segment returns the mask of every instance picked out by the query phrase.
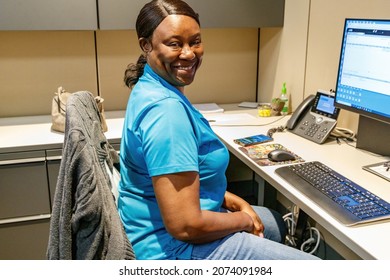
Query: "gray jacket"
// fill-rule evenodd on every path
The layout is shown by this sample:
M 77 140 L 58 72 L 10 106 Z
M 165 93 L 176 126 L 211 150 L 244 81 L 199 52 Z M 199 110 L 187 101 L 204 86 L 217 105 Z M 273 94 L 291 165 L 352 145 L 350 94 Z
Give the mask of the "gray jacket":
M 111 190 L 111 184 L 105 166 L 106 161 L 111 169 L 114 163 L 118 161 L 118 156 L 106 139 L 101 127 L 101 117 L 92 93 L 81 91 L 73 94 L 67 101 L 66 122 L 62 158 L 55 194 L 50 225 L 50 231 L 47 255 L 47 259 L 135 259 L 134 251 L 124 231 Z

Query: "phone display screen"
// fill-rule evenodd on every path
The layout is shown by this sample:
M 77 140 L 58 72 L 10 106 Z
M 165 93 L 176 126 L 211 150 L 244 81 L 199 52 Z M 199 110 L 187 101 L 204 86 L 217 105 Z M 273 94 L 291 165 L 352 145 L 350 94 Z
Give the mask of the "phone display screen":
M 234 142 L 242 146 L 247 146 L 262 143 L 268 142 L 273 140 L 273 138 L 263 134 L 258 134 L 260 135 L 255 135 L 237 139 L 234 140 Z
M 334 102 L 335 97 L 331 95 L 325 93 L 319 92 L 317 92 L 311 112 L 316 113 L 333 119 L 337 119 L 339 111 L 339 109 L 335 107 Z

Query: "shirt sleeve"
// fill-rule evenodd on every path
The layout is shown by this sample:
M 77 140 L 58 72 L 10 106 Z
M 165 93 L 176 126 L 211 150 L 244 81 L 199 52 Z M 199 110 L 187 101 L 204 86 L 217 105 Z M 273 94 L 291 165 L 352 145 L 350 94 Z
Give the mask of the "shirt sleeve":
M 195 171 L 199 172 L 198 161 L 198 145 L 191 115 L 186 109 L 186 105 L 175 99 L 167 98 L 156 103 L 146 112 L 140 125 L 140 133 L 142 140 L 142 147 L 146 163 L 150 176 L 154 176 L 189 171 Z

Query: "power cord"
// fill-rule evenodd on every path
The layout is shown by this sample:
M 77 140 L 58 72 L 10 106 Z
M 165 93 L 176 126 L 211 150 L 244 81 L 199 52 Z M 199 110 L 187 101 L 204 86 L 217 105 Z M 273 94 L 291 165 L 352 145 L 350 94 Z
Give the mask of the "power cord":
M 310 236 L 310 237 L 301 244 L 301 251 L 308 252 L 306 253 L 312 254 L 316 252 L 319 246 L 320 242 L 320 233 L 318 229 L 314 227 L 311 227 L 309 223 L 308 224 L 308 228 Z M 313 233 L 313 231 L 316 235 L 315 237 Z M 314 247 L 313 245 L 314 243 Z
M 285 221 L 287 228 L 286 245 L 296 248 L 301 250 L 310 254 L 314 254 L 318 249 L 320 244 L 321 236 L 320 231 L 316 228 L 311 226 L 309 222 L 307 222 L 307 226 L 305 230 L 304 235 L 306 236 L 299 249 L 297 243 L 296 228 L 297 223 L 296 221 L 297 217 L 296 216 L 297 211 L 299 211 L 298 207 L 294 205 L 292 211 L 288 213 L 283 216 L 283 220 Z
M 285 221 L 287 227 L 286 244 L 287 245 L 291 247 L 297 247 L 296 241 L 295 234 L 296 223 L 292 212 L 288 213 L 283 216 L 283 220 Z
M 356 134 L 351 130 L 346 128 L 336 127 L 332 130 L 331 135 L 337 138 L 344 138 L 350 141 L 356 141 Z

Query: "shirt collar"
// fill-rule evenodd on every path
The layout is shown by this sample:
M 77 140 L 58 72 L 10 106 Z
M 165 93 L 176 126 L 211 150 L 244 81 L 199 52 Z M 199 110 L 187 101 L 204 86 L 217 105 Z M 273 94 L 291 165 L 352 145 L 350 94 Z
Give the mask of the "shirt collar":
M 160 76 L 151 68 L 149 64 L 146 64 L 144 68 L 144 75 L 149 76 L 149 78 L 153 79 L 157 81 L 163 85 L 165 87 L 174 92 L 187 104 L 192 108 L 193 108 L 192 104 L 190 102 L 184 94 L 179 90 Z

